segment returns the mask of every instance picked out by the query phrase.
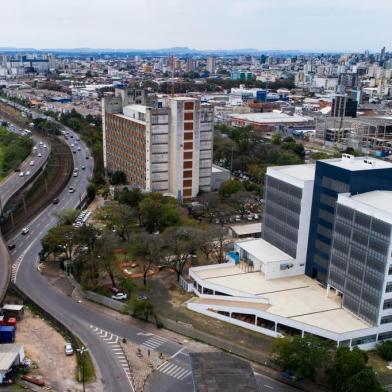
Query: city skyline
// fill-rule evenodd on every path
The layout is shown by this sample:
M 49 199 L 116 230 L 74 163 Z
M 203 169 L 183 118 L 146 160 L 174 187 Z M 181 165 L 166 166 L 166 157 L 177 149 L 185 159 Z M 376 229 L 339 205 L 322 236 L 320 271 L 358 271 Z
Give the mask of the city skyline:
M 94 7 L 87 3 L 71 0 L 64 4 L 41 0 L 31 3 L 23 0 L 2 4 L 3 19 L 0 29 L 0 37 L 8 37 L 0 41 L 0 47 L 31 48 L 41 49 L 46 48 L 100 48 L 148 50 L 170 47 L 188 47 L 203 50 L 229 50 L 249 48 L 260 50 L 295 50 L 315 52 L 358 52 L 366 50 L 377 51 L 392 39 L 392 32 L 385 29 L 392 14 L 392 3 L 386 0 L 380 0 L 373 4 L 370 0 L 340 2 L 333 0 L 326 4 L 316 4 L 309 0 L 292 1 L 284 0 L 278 4 L 263 0 L 247 0 L 240 2 L 232 0 L 218 0 L 213 3 L 203 0 L 195 4 L 179 0 L 169 0 L 163 3 L 155 0 L 141 1 L 112 0 L 109 8 L 103 0 L 94 1 Z

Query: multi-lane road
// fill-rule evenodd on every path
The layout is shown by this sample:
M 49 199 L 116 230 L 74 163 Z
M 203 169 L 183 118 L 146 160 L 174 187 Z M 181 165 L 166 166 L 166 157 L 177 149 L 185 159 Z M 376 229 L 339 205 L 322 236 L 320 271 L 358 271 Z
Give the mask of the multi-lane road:
M 35 147 L 29 156 L 19 165 L 20 172 L 15 172 L 6 177 L 0 184 L 0 211 L 2 211 L 9 199 L 25 185 L 27 181 L 39 171 L 47 161 L 50 153 L 50 146 L 46 145 L 44 141 L 38 138 L 34 138 Z M 0 272 L 0 304 L 3 300 L 9 283 L 10 271 L 11 267 L 7 248 L 0 235 Z M 23 130 L 12 123 L 8 128 L 12 132 L 22 135 Z M 19 174 L 23 172 L 23 176 Z
M 167 359 L 153 374 L 148 386 L 149 392 L 193 392 L 193 386 L 188 354 L 192 348 L 185 342 L 178 343 L 155 333 L 148 332 L 132 324 L 112 318 L 83 302 L 79 302 L 72 298 L 65 295 L 50 284 L 40 273 L 37 269 L 38 254 L 41 248 L 41 240 L 50 228 L 56 225 L 57 219 L 55 214 L 59 209 L 75 208 L 84 197 L 89 179 L 92 175 L 93 165 L 92 159 L 85 159 L 90 154 L 84 142 L 76 141 L 81 149 L 74 154 L 74 167 L 79 167 L 79 176 L 71 178 L 67 187 L 59 196 L 59 204 L 49 206 L 30 222 L 25 224 L 31 229 L 27 235 L 18 234 L 12 240 L 16 247 L 12 252 L 12 257 L 14 262 L 12 278 L 16 285 L 35 302 L 64 324 L 84 342 L 95 360 L 98 377 L 102 384 L 102 388 L 96 390 L 119 392 L 134 391 L 129 367 L 121 351 L 116 343 L 120 338 L 125 338 L 139 345 L 144 351 L 153 350 L 163 353 Z M 267 391 L 288 392 L 296 390 L 263 376 L 257 376 L 262 389 Z M 78 136 L 69 129 L 63 128 L 70 134 L 66 143 L 74 144 Z M 75 188 L 75 193 L 69 193 L 68 186 Z M 85 165 L 85 170 L 80 169 Z

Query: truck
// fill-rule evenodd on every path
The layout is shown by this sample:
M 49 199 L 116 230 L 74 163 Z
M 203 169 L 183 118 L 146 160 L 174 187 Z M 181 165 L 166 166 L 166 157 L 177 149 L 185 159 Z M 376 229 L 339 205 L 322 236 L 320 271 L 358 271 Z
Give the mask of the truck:
M 8 343 L 13 343 L 15 340 L 15 327 L 13 326 L 0 326 L 0 342 L 1 344 Z

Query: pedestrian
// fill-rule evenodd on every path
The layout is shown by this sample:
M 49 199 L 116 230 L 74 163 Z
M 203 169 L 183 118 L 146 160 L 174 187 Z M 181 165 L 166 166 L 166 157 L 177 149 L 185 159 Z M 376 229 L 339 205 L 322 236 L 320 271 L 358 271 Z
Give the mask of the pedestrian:
M 150 356 L 150 350 L 148 348 L 148 356 Z

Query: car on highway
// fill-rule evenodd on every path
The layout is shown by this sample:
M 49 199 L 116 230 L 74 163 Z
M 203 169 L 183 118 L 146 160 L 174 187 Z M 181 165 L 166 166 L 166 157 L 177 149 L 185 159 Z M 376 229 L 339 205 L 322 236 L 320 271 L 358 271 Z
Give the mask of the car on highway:
M 87 168 L 84 166 L 82 166 L 81 169 L 84 170 Z
M 77 151 L 81 151 L 81 147 L 76 148 L 79 150 Z
M 74 147 L 74 143 L 73 144 L 72 142 L 71 147 Z
M 117 293 L 112 295 L 111 298 L 115 300 L 126 300 L 128 297 L 129 296 L 125 293 L 119 292 Z
M 76 154 L 76 150 L 73 150 L 73 154 Z
M 19 172 L 22 170 L 19 168 L 14 169 L 15 172 Z
M 39 147 L 35 146 L 33 148 L 34 151 L 38 150 L 38 148 Z
M 27 176 L 29 176 L 31 174 L 30 171 L 26 171 L 25 174 Z
M 53 203 L 54 205 L 58 204 L 60 200 L 58 199 L 60 198 L 55 198 L 54 200 L 53 198 Z
M 42 154 L 41 153 L 37 153 L 39 154 L 36 156 L 41 157 L 42 157 Z
M 73 177 L 78 177 L 78 173 L 76 170 L 73 174 Z
M 89 158 L 89 156 L 86 156 L 86 160 L 90 159 Z
M 74 351 L 71 343 L 66 343 L 65 346 L 64 351 L 65 349 L 65 353 L 67 356 L 72 355 L 73 355 Z
M 23 234 L 21 235 L 25 235 L 28 234 L 30 230 L 29 227 L 28 228 L 27 226 L 23 228 L 21 232 Z
M 80 138 L 79 137 L 75 140 L 80 141 Z
M 24 176 L 24 172 L 20 171 L 19 176 L 19 177 L 23 177 Z
M 43 148 L 47 148 L 47 145 L 45 144 L 44 143 Z
M 9 244 L 7 245 L 8 249 L 9 251 L 10 249 L 10 251 L 15 249 L 16 248 L 16 244 L 14 243 Z
M 75 188 L 71 187 L 68 188 L 69 192 L 70 193 L 74 193 L 75 192 Z
M 32 166 L 34 166 L 34 161 L 32 161 L 34 160 L 30 161 L 29 165 Z

